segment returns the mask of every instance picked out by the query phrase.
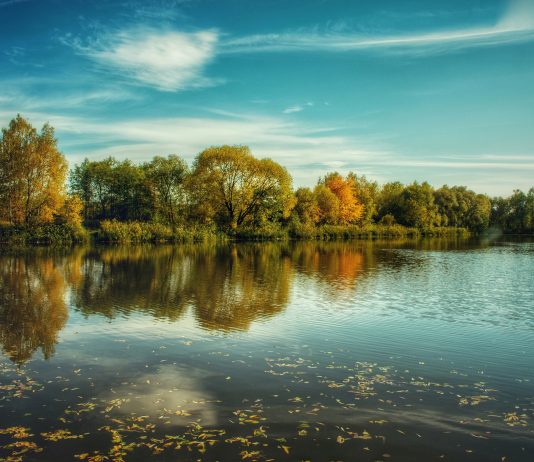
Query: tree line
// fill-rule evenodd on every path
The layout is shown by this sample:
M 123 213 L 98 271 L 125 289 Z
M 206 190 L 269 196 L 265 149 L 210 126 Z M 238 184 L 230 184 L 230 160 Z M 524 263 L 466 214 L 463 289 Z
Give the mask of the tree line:
M 151 161 L 139 164 L 111 157 L 101 160 L 84 160 L 69 172 L 66 160 L 59 150 L 53 128 L 46 123 L 39 132 L 25 119 L 19 115 L 3 129 L 0 144 L 0 221 L 7 225 L 32 226 L 53 222 L 77 226 L 97 227 L 104 221 L 156 223 L 172 228 L 209 225 L 231 234 L 247 230 L 277 229 L 284 230 L 308 230 L 327 225 L 344 226 L 362 226 L 372 224 L 388 226 L 397 225 L 425 230 L 441 227 L 465 228 L 478 233 L 494 225 L 507 232 L 534 233 L 534 187 L 526 193 L 517 190 L 509 197 L 494 197 L 476 193 L 464 186 L 443 186 L 437 189 L 426 182 L 406 184 L 391 182 L 381 185 L 353 172 L 345 175 L 335 172 L 321 177 L 313 188 L 303 187 L 294 190 L 291 176 L 285 168 L 273 160 L 256 158 L 246 146 L 212 146 L 198 154 L 190 167 L 179 155 L 155 156 Z

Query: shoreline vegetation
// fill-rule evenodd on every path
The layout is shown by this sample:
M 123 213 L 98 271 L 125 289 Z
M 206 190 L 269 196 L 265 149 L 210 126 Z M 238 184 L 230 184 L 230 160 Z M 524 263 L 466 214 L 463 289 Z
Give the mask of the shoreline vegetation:
M 434 236 L 445 237 L 463 237 L 486 234 L 534 234 L 534 187 L 526 193 L 518 190 L 506 198 L 478 194 L 463 186 L 443 186 L 437 189 L 426 182 L 405 185 L 399 182 L 379 184 L 353 172 L 343 175 L 335 171 L 319 178 L 314 187 L 293 188 L 291 176 L 285 168 L 273 160 L 255 158 L 247 146 L 212 146 L 199 153 L 191 167 L 179 156 L 155 157 L 149 162 L 136 164 L 129 160 L 120 161 L 112 157 L 93 161 L 86 159 L 69 171 L 66 159 L 58 149 L 53 127 L 46 123 L 39 132 L 25 119 L 18 114 L 2 132 L 0 142 L 0 245 L 64 245 L 91 241 L 107 243 L 162 243 L 281 240 L 339 240 Z

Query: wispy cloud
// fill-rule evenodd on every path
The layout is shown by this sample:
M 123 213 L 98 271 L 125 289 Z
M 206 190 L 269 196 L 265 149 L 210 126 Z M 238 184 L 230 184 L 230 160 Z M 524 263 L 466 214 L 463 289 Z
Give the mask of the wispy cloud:
M 285 114 L 289 114 L 301 112 L 307 107 L 311 107 L 315 104 L 312 102 L 308 102 L 303 105 L 296 105 L 288 107 L 282 111 Z
M 78 162 L 86 156 L 93 158 L 101 158 L 111 155 L 121 158 L 127 157 L 135 161 L 144 161 L 155 155 L 174 153 L 180 154 L 190 161 L 202 150 L 211 145 L 234 144 L 248 144 L 258 157 L 271 157 L 290 169 L 297 184 L 309 184 L 311 180 L 331 167 L 334 155 L 341 162 L 364 163 L 366 159 L 382 159 L 386 152 L 380 141 L 343 136 L 337 127 L 307 125 L 289 119 L 250 114 L 231 114 L 226 117 L 222 111 L 215 116 L 195 117 L 177 117 L 119 120 L 112 123 L 95 119 L 27 111 L 25 115 L 35 127 L 47 121 L 56 128 L 62 149 L 71 161 Z M 0 120 L 5 126 L 13 113 L 0 111 Z
M 23 114 L 37 127 L 48 121 L 56 128 L 61 148 L 72 162 L 80 162 L 85 157 L 99 159 L 111 155 L 121 159 L 127 158 L 137 161 L 145 161 L 156 155 L 177 153 L 190 162 L 206 146 L 237 143 L 249 145 L 258 157 L 270 157 L 287 167 L 293 177 L 296 186 L 313 185 L 319 176 L 330 170 L 339 170 L 342 174 L 352 170 L 381 182 L 397 180 L 406 182 L 427 180 L 438 186 L 445 183 L 466 185 L 491 194 L 510 194 L 512 186 L 527 190 L 532 186 L 531 178 L 534 171 L 534 153 L 503 154 L 485 153 L 477 155 L 443 154 L 439 157 L 432 154 L 408 155 L 401 152 L 388 141 L 371 135 L 357 136 L 344 134 L 343 127 L 307 124 L 283 117 L 270 117 L 254 114 L 227 113 L 223 111 L 206 110 L 212 115 L 202 117 L 177 117 L 119 120 L 112 122 L 89 118 L 28 111 Z M 0 126 L 5 126 L 15 113 L 0 110 Z
M 218 34 L 217 30 L 206 30 L 195 32 L 158 31 L 153 29 L 137 28 L 106 35 L 90 43 L 68 37 L 64 38 L 63 42 L 69 44 L 80 54 L 90 59 L 102 68 L 139 84 L 147 85 L 165 91 L 175 91 L 214 85 L 220 81 L 204 76 L 205 68 L 215 56 Z
M 492 25 L 449 30 L 392 35 L 365 35 L 343 30 L 339 32 L 332 30 L 328 33 L 319 33 L 314 30 L 308 33 L 303 31 L 254 35 L 228 39 L 221 43 L 221 50 L 225 53 L 286 52 L 321 51 L 342 52 L 364 50 L 390 51 L 412 53 L 430 53 L 443 52 L 465 48 L 496 45 L 534 40 L 534 2 L 530 0 L 516 0 L 509 2 L 508 8 L 497 22 Z
M 302 106 L 296 105 L 298 106 L 292 106 L 287 108 L 282 111 L 284 114 L 288 114 L 300 112 L 304 110 L 304 107 Z

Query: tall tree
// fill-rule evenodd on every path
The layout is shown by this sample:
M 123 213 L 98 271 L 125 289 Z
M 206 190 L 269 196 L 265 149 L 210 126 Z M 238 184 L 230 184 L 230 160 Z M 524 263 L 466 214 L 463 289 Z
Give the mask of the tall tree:
M 293 205 L 293 196 L 291 190 L 291 177 L 285 168 L 270 159 L 257 159 L 251 153 L 249 148 L 245 146 L 225 146 L 207 148 L 197 156 L 193 167 L 191 189 L 198 202 L 206 209 L 210 208 L 220 224 L 230 229 L 235 230 L 249 220 L 262 218 L 269 215 L 272 219 L 281 218 L 287 218 Z
M 167 223 L 173 226 L 180 220 L 180 213 L 183 212 L 186 200 L 186 193 L 185 184 L 189 172 L 188 167 L 184 160 L 175 155 L 171 155 L 166 158 L 157 156 L 153 158 L 151 162 L 144 164 L 143 166 L 149 187 L 153 190 L 158 214 L 163 222 Z
M 1 218 L 13 224 L 33 225 L 52 221 L 61 208 L 65 199 L 65 181 L 67 170 L 67 163 L 64 157 L 58 149 L 53 127 L 45 123 L 39 134 L 24 117 L 18 116 L 10 122 L 8 128 L 2 129 L 2 137 L 0 141 L 0 200 L 3 205 L 0 214 Z

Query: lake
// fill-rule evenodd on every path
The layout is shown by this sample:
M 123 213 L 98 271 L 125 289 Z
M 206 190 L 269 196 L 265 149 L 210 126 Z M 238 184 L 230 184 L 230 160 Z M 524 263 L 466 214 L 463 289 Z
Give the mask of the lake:
M 0 459 L 33 461 L 260 460 L 369 461 L 534 461 L 534 240 L 463 241 L 443 240 L 325 243 L 283 243 L 134 247 L 102 247 L 2 252 L 0 262 Z

